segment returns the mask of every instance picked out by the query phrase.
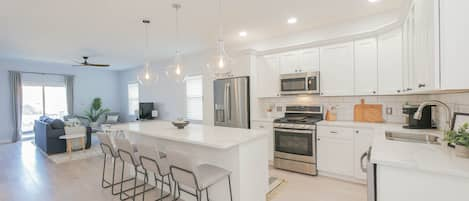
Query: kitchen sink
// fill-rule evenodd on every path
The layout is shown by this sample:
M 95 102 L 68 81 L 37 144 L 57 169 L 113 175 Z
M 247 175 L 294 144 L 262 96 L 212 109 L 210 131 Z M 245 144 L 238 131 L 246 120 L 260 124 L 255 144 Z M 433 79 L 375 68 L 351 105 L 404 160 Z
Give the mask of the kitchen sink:
M 385 136 L 387 140 L 397 141 L 414 143 L 433 144 L 437 145 L 442 144 L 438 141 L 440 137 L 434 135 L 424 134 L 419 134 L 405 133 L 397 132 L 385 131 Z

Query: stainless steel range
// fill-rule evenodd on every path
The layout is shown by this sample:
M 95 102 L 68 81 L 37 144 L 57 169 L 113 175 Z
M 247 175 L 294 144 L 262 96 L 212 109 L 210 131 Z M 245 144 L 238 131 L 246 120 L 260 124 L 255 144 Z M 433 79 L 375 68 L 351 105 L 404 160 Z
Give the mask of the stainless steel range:
M 275 143 L 274 162 L 274 167 L 277 168 L 312 175 L 317 175 L 316 156 L 316 122 L 323 120 L 323 107 L 318 105 L 316 106 L 286 106 L 285 117 L 274 120 Z

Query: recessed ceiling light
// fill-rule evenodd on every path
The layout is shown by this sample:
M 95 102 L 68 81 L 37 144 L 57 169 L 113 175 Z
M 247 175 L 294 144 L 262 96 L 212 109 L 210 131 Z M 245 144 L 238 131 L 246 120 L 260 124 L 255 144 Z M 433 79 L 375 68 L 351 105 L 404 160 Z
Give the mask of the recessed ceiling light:
M 245 31 L 241 31 L 240 33 L 239 31 L 239 36 L 244 37 L 248 36 L 247 35 L 247 32 Z
M 379 0 L 367 0 L 371 3 L 375 3 L 381 1 Z
M 287 20 L 288 24 L 293 24 L 297 23 L 297 18 L 293 17 L 292 17 Z

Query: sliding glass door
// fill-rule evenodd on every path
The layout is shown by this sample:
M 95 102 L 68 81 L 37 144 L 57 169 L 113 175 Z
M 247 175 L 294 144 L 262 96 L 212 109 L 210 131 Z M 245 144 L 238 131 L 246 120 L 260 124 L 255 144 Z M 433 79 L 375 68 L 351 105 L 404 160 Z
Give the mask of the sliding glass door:
M 23 97 L 22 128 L 23 138 L 32 137 L 34 126 L 34 121 L 39 119 L 43 115 L 53 118 L 57 118 L 61 119 L 68 114 L 67 109 L 67 95 L 64 77 L 57 75 L 23 73 Z

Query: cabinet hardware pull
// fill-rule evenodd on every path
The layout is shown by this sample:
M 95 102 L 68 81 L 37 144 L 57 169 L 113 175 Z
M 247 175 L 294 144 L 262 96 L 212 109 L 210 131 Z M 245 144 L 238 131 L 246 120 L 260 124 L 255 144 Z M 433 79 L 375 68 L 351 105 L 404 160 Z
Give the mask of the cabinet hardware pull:
M 426 87 L 426 84 L 420 84 L 419 83 L 418 88 L 422 88 Z
M 336 131 L 330 131 L 330 133 L 335 134 L 339 133 Z
M 374 94 L 376 94 L 376 91 L 371 92 Z

